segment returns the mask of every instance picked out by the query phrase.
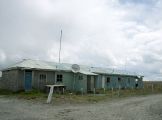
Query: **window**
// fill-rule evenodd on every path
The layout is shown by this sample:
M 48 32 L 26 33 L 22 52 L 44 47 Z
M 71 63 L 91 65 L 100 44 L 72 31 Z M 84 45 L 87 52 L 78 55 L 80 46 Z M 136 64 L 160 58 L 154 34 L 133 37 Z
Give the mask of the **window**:
M 40 74 L 40 80 L 45 81 L 46 81 L 46 74 Z
M 57 82 L 63 82 L 63 75 L 59 74 L 57 76 Z
M 121 82 L 121 78 L 119 76 L 118 78 L 118 82 Z
M 83 80 L 83 75 L 79 75 L 79 79 L 78 77 L 79 80 Z
M 110 83 L 110 77 L 107 77 L 107 83 Z

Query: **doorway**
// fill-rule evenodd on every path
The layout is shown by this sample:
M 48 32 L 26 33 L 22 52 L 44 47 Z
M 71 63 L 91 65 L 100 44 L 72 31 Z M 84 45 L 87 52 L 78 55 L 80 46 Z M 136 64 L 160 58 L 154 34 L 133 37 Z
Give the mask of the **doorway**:
M 93 90 L 95 87 L 95 77 L 93 76 L 87 76 L 87 91 L 90 92 L 88 91 L 93 91 Z
M 30 70 L 25 70 L 25 91 L 28 91 L 32 89 L 32 71 Z

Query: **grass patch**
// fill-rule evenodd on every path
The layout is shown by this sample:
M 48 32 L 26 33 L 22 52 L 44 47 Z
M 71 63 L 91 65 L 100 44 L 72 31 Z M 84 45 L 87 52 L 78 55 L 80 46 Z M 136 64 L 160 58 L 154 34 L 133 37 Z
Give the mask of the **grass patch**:
M 36 90 L 28 91 L 27 92 L 23 91 L 13 92 L 9 90 L 1 89 L 0 90 L 0 95 L 9 96 L 17 97 L 17 98 L 30 100 L 33 99 L 38 99 L 47 98 L 47 94 L 44 93 Z
M 47 94 L 44 93 L 36 90 L 31 90 L 33 91 L 28 91 L 26 92 L 22 91 L 14 94 L 19 98 L 21 98 L 29 100 L 32 99 L 41 99 L 45 98 L 43 99 L 47 98 Z
M 0 89 L 0 95 L 12 95 L 14 93 L 12 91 L 3 89 Z
M 69 92 L 68 91 L 63 94 L 53 94 L 53 98 L 52 102 L 56 104 L 69 103 L 95 103 L 100 101 L 116 99 L 127 97 L 136 96 L 144 95 L 157 94 L 162 93 L 162 84 L 151 84 L 145 83 L 144 88 L 142 89 L 121 89 L 120 91 L 117 89 L 112 90 L 108 90 L 104 91 L 103 89 L 96 90 L 96 94 L 86 94 L 82 95 L 77 93 L 77 92 L 72 94 Z M 41 100 L 45 102 L 46 102 L 48 95 L 48 93 L 46 93 L 36 90 L 34 90 L 26 92 L 24 91 L 14 92 L 7 90 L 0 89 L 0 95 L 11 96 L 13 96 L 17 98 L 29 100 L 34 100 L 38 101 Z
M 91 94 L 78 95 L 74 94 L 68 94 L 64 95 L 54 94 L 53 97 L 53 103 L 57 104 L 60 103 L 94 103 L 105 100 L 106 98 L 107 100 L 107 96 L 105 95 L 101 96 L 95 95 L 95 96 Z

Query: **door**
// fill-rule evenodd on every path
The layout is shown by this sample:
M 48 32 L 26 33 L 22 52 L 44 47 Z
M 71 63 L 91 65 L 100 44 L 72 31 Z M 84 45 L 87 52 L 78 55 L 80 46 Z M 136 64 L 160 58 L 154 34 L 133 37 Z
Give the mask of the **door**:
M 91 76 L 87 76 L 87 91 L 91 91 Z
M 32 71 L 30 70 L 26 70 L 25 73 L 25 90 L 28 91 L 32 89 Z
M 93 91 L 95 86 L 95 81 L 94 76 L 87 76 L 87 91 Z

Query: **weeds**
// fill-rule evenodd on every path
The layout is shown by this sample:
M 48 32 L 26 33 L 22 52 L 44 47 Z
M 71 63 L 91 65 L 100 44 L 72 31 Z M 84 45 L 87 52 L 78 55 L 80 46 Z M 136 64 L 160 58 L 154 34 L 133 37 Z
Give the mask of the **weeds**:
M 112 89 L 106 90 L 100 89 L 96 90 L 96 94 L 83 94 L 83 95 L 77 92 L 75 93 L 68 92 L 68 91 L 63 94 L 58 94 L 54 93 L 53 96 L 53 101 L 57 103 L 90 103 L 97 102 L 110 99 L 114 99 L 126 97 L 133 96 L 145 95 L 156 94 L 162 93 L 162 84 L 154 84 L 153 86 L 149 84 L 145 84 L 144 88 L 140 89 L 122 89 L 120 90 L 116 89 L 110 90 Z M 0 89 L 0 95 L 13 96 L 14 96 L 21 99 L 34 100 L 41 100 L 46 101 L 47 97 L 48 97 L 48 93 L 46 93 L 36 90 L 29 91 L 27 92 L 23 91 L 13 92 L 8 90 Z

